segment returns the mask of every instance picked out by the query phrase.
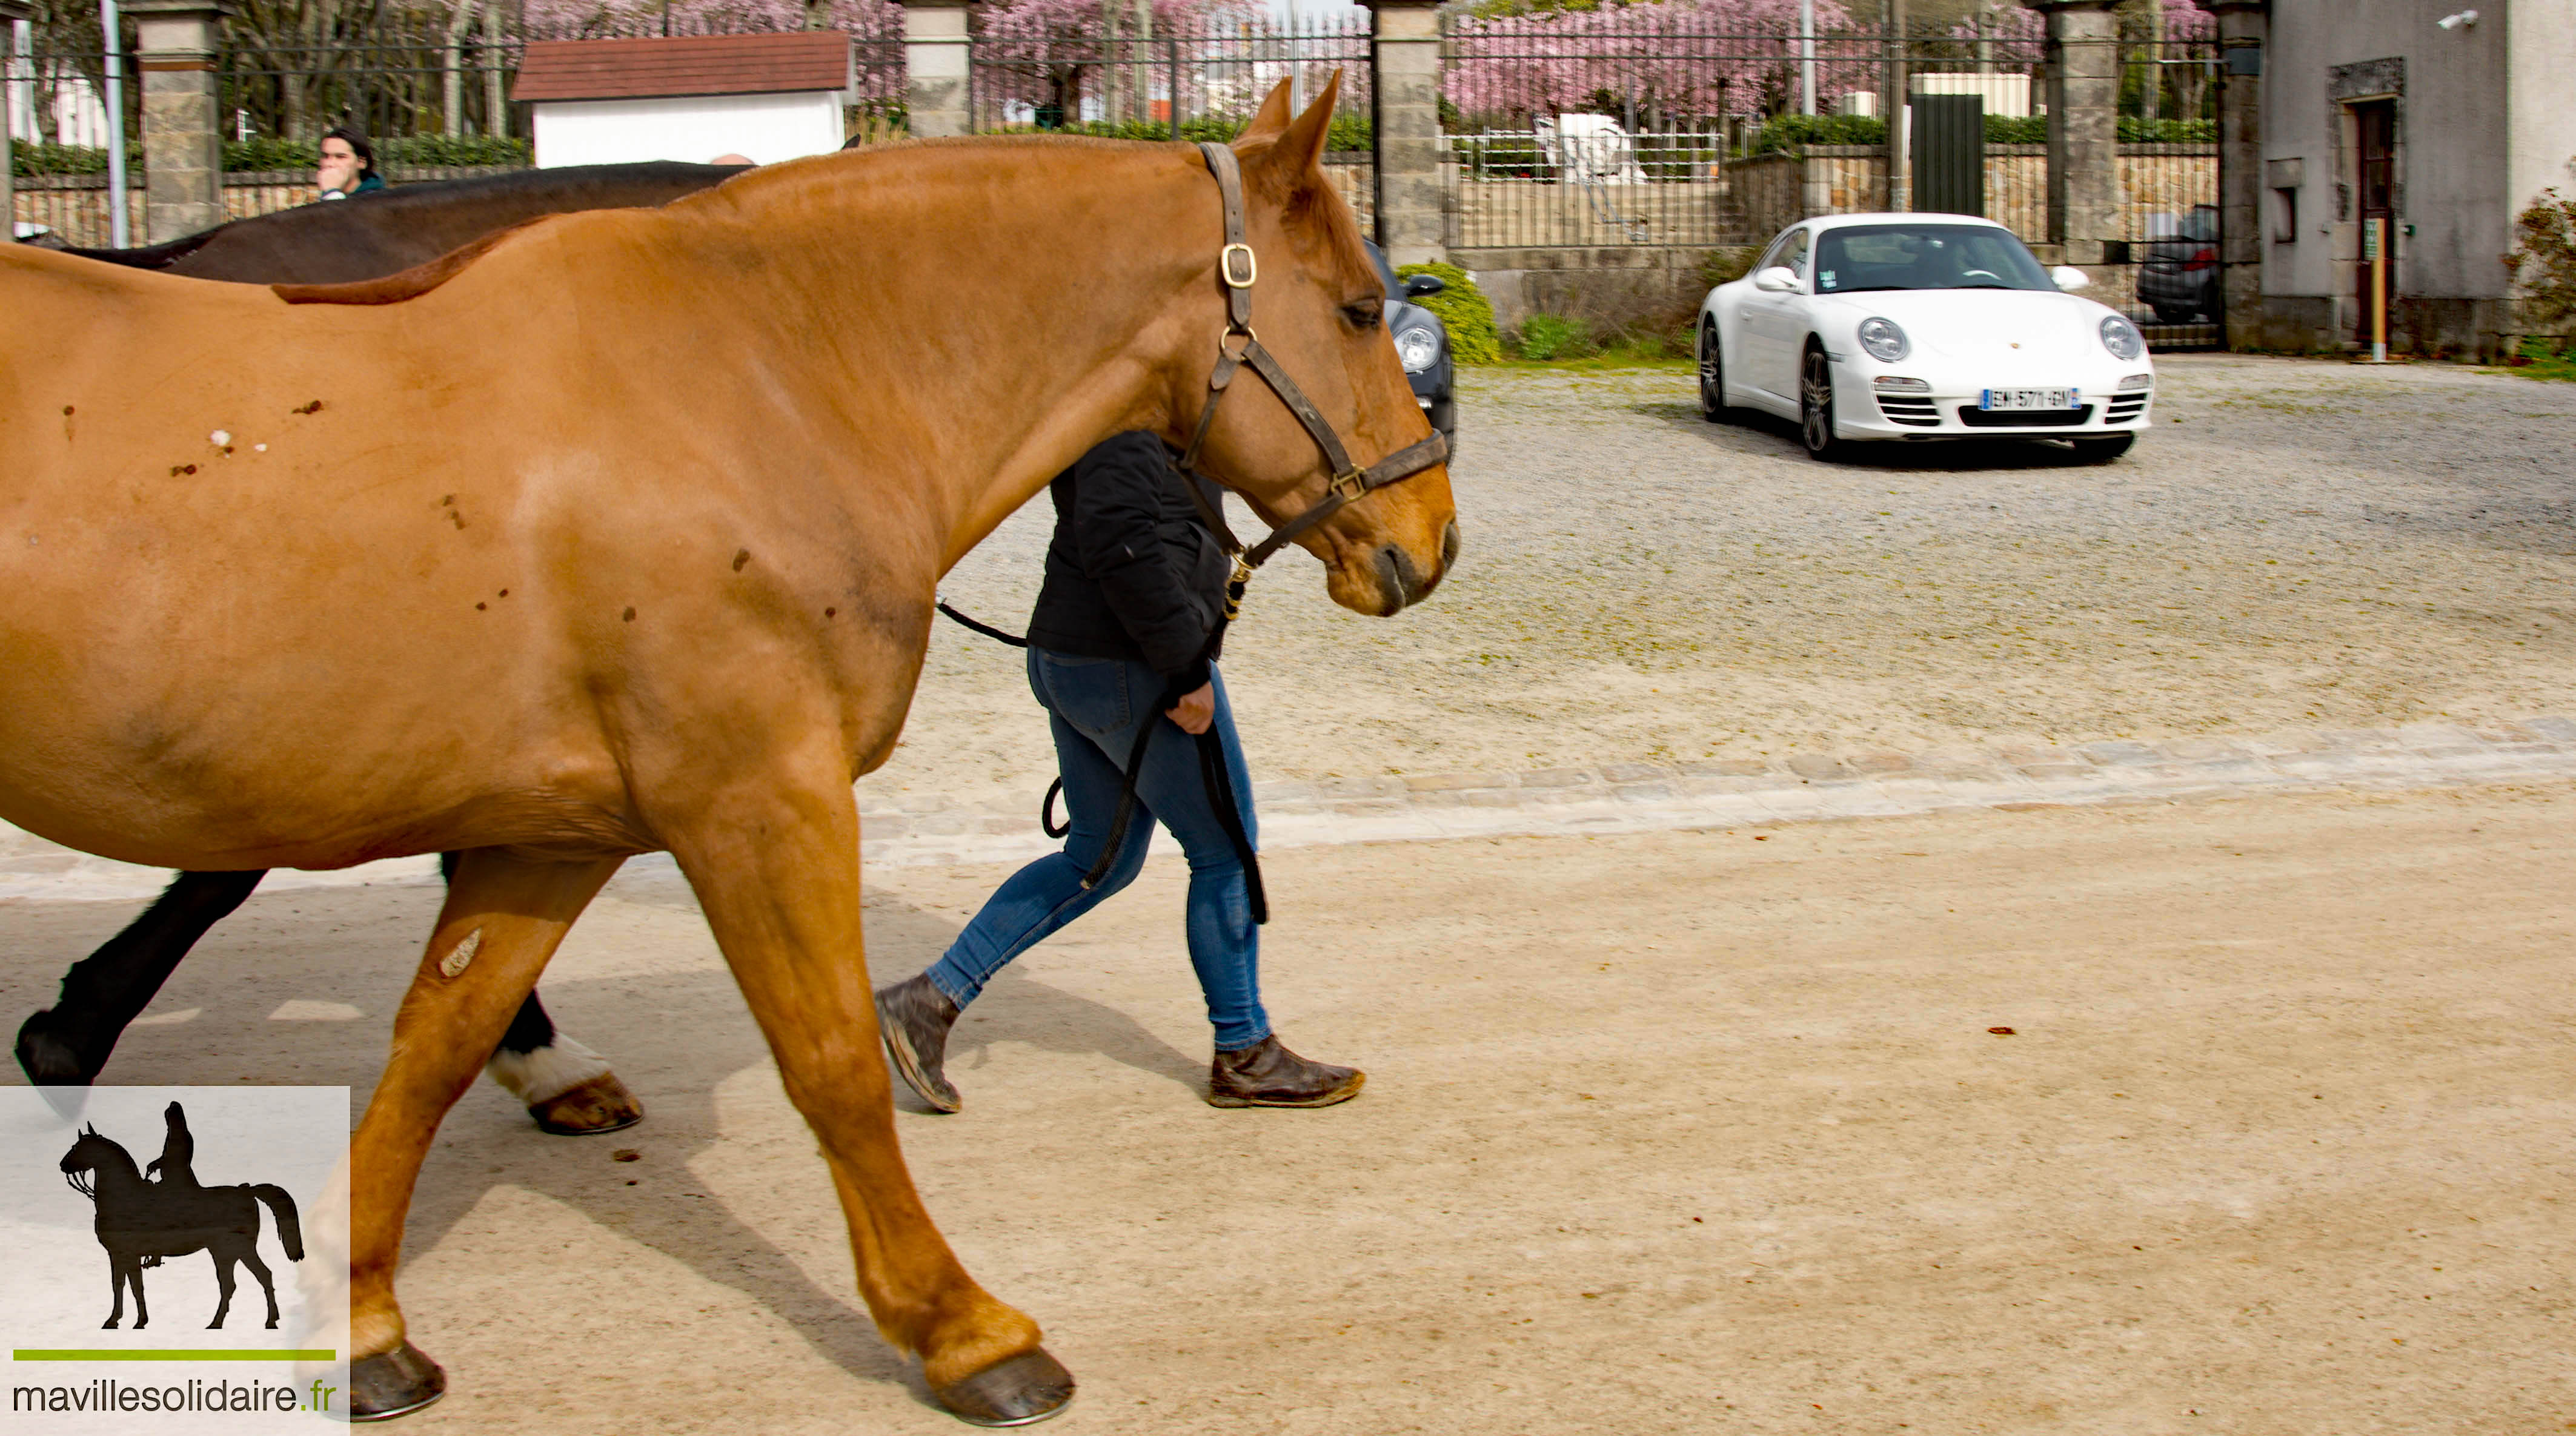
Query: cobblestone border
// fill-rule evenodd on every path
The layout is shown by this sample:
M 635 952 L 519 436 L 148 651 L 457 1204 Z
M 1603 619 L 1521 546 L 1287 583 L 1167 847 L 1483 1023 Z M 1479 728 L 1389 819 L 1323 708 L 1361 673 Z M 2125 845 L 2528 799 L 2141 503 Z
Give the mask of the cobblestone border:
M 1486 836 L 1635 832 L 1687 828 L 1758 826 L 1981 808 L 2003 811 L 2333 790 L 2392 790 L 2576 777 L 2576 718 L 2534 717 L 2499 723 L 2289 732 L 2254 737 L 1937 748 L 1915 753 L 1868 750 L 1656 765 L 1620 764 L 1514 772 L 1260 782 L 1255 789 L 1263 849 Z M 908 809 L 862 798 L 863 859 L 870 864 L 929 865 L 1020 862 L 1055 848 L 1037 827 L 1034 794 L 1011 804 Z M 131 900 L 157 893 L 167 874 L 83 855 L 0 824 L 0 899 Z M 327 873 L 279 872 L 267 887 L 434 881 L 435 860 L 415 857 Z M 671 867 L 666 855 L 647 855 L 628 864 L 630 874 Z
M 2538 717 L 2485 725 L 2419 724 L 2393 728 L 2278 733 L 2259 737 L 1937 748 L 1916 753 L 1870 750 L 1652 765 L 1620 764 L 1515 772 L 1265 782 L 1255 785 L 1263 848 L 1466 837 L 1750 826 L 1984 807 L 2004 810 L 2341 789 L 2403 789 L 2515 780 L 2576 777 L 2576 718 Z M 1021 861 L 1054 847 L 1036 828 L 1032 802 L 914 813 L 887 806 L 863 808 L 864 857 L 879 864 Z

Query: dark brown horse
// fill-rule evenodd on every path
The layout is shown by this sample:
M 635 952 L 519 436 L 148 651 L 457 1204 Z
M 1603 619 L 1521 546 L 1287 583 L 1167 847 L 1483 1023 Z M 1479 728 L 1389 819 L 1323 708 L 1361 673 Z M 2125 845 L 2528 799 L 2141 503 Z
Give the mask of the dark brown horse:
M 595 209 L 657 206 L 744 172 L 744 167 L 655 162 L 532 170 L 487 177 L 404 185 L 354 199 L 306 205 L 223 225 L 159 245 L 121 250 L 69 248 L 66 252 L 101 261 L 189 277 L 252 283 L 340 283 L 376 278 L 415 267 L 503 229 L 545 215 Z

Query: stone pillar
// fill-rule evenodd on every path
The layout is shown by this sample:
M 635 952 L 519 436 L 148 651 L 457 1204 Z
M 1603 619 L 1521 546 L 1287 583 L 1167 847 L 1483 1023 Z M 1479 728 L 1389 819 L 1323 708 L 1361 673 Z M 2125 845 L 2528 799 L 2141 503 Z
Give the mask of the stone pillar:
M 1440 121 L 1441 45 L 1439 14 L 1435 0 L 1364 0 L 1374 12 L 1372 49 L 1376 204 L 1376 240 L 1393 266 L 1446 260 L 1446 214 L 1441 172 L 1447 157 Z
M 2126 239 L 2121 211 L 2116 123 L 2120 70 L 2114 0 L 2020 0 L 2025 7 L 2043 13 L 2046 25 L 2044 57 L 2048 144 L 2048 228 L 2050 241 L 2063 247 L 2064 263 L 2080 266 L 2103 264 L 2105 244 Z
M 908 132 L 917 139 L 966 135 L 971 129 L 969 86 L 970 55 L 967 0 L 905 0 Z
M 125 0 L 120 9 L 137 20 L 145 178 L 145 244 L 154 244 L 205 230 L 226 222 L 222 197 L 221 126 L 216 93 L 216 29 L 228 0 Z
M 2218 97 L 2219 113 L 2222 288 L 2226 339 L 2230 345 L 2258 342 L 2264 316 L 2263 262 L 2269 246 L 2265 205 L 2267 184 L 2261 109 L 2264 53 L 2268 43 L 2269 0 L 2197 0 L 2200 7 L 2216 16 L 2222 59 Z
M 9 118 L 14 112 L 11 107 L 17 100 L 17 91 L 0 79 L 0 243 L 15 242 L 13 170 Z M 33 20 L 33 6 L 24 0 L 0 0 L 0 78 L 9 73 L 9 60 L 14 54 L 14 21 Z

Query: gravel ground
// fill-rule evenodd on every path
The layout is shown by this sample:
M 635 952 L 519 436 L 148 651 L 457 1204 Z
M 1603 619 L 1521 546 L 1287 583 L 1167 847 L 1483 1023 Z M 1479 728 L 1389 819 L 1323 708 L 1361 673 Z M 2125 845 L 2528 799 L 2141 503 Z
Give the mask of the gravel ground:
M 1709 426 L 1696 416 L 1686 370 L 1468 371 L 1461 383 L 1463 459 L 1452 472 L 1466 544 L 1461 567 L 1430 604 L 1391 622 L 1333 608 L 1309 559 L 1285 556 L 1259 578 L 1229 649 L 1227 675 L 1257 775 L 1276 778 L 1467 772 L 2001 742 L 2069 743 L 2509 717 L 2576 706 L 2576 514 L 2568 484 L 2576 389 L 2438 365 L 2389 367 L 2206 354 L 2165 358 L 2157 427 L 2124 461 L 2097 469 L 2011 446 L 1906 447 L 1848 467 L 1809 462 L 1786 425 Z M 1014 653 L 940 624 L 904 750 L 862 788 L 917 809 L 926 797 L 974 803 L 1042 786 L 1054 765 Z M 951 600 L 1015 627 L 1034 597 L 1049 511 L 1042 501 L 1020 513 L 950 576 Z

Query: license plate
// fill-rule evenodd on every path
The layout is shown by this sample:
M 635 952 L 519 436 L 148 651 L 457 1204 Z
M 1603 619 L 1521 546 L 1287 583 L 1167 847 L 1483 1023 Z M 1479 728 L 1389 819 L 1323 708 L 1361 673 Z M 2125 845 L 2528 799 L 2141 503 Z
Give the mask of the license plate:
M 2041 410 L 2066 410 L 2079 407 L 2079 391 L 2073 388 L 2018 388 L 2014 389 L 1984 389 L 1981 394 L 1980 408 L 1989 411 Z

